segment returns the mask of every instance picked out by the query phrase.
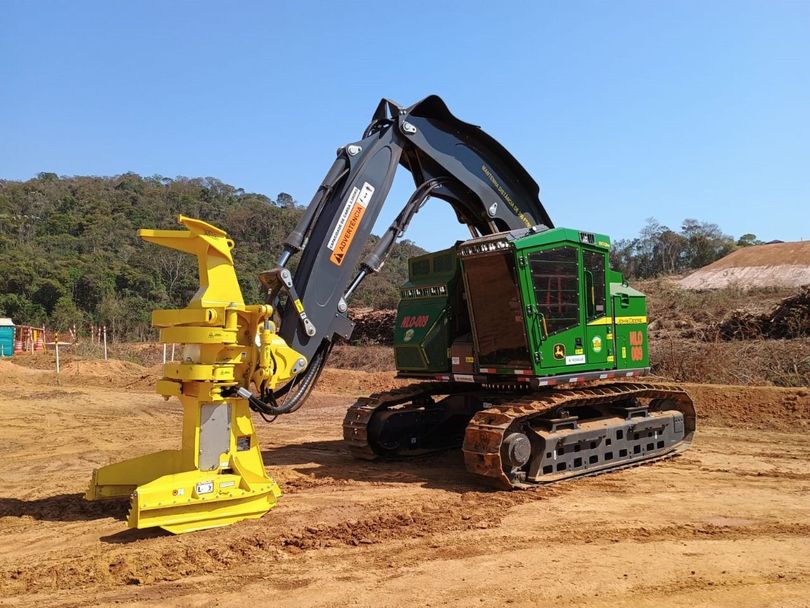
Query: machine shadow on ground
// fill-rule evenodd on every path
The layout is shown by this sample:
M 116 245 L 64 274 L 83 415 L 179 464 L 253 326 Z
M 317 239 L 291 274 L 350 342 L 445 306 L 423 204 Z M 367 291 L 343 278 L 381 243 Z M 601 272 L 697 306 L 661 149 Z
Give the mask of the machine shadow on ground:
M 73 493 L 50 496 L 34 499 L 21 499 L 6 497 L 0 497 L 0 517 L 30 517 L 37 520 L 63 522 L 88 521 L 109 518 L 113 518 L 122 521 L 126 520 L 130 500 L 115 500 L 92 502 L 85 500 L 83 493 Z
M 337 439 L 282 445 L 263 449 L 263 459 L 266 467 L 287 467 L 298 473 L 320 479 L 397 484 L 402 483 L 415 483 L 427 488 L 434 488 L 452 492 L 486 491 L 490 489 L 472 476 L 465 468 L 461 449 L 448 450 L 406 458 L 366 461 L 352 457 L 343 440 Z

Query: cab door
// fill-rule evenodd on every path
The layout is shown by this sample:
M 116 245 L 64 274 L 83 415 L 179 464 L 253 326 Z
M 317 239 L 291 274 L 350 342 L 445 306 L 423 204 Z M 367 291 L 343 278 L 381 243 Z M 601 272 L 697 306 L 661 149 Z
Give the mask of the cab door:
M 574 245 L 556 244 L 528 251 L 523 254 L 522 266 L 527 328 L 532 343 L 530 349 L 534 354 L 534 373 L 540 375 L 574 373 L 586 366 L 589 361 L 585 346 L 586 340 L 582 292 L 582 278 L 580 249 Z
M 584 310 L 586 327 L 584 347 L 589 364 L 599 365 L 599 369 L 610 369 L 615 367 L 612 318 L 609 314 L 606 280 L 607 259 L 605 252 L 582 249 L 582 271 L 584 290 Z

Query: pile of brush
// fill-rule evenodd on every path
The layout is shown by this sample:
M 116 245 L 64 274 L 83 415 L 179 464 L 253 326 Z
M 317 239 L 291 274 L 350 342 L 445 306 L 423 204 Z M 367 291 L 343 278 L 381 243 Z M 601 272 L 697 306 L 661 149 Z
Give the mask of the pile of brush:
M 758 314 L 742 309 L 733 311 L 721 321 L 713 325 L 705 334 L 710 337 L 725 340 L 745 340 L 769 338 L 774 339 L 789 339 L 810 336 L 810 286 L 805 286 L 797 293 L 784 299 L 768 313 Z
M 393 341 L 393 332 L 396 315 L 396 309 L 384 309 L 380 310 L 368 309 L 355 309 L 350 312 L 350 317 L 355 324 L 355 328 L 351 338 L 351 344 L 364 345 L 372 344 L 379 345 L 391 345 Z

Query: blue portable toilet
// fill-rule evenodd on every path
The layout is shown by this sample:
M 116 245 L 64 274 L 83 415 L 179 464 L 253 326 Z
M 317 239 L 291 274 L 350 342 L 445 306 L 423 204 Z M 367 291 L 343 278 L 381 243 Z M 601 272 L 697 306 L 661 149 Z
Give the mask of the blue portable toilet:
M 14 352 L 15 326 L 13 322 L 10 318 L 0 318 L 0 356 L 5 357 L 12 357 Z

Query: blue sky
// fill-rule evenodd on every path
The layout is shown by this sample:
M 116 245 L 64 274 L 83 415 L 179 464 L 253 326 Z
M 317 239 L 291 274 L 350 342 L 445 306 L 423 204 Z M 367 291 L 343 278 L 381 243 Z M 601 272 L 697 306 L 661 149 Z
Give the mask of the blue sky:
M 4 2 L 0 7 L 0 179 L 27 179 L 39 173 L 110 175 L 131 171 L 149 175 L 213 176 L 233 185 L 273 196 L 282 190 L 307 203 L 333 159 L 336 147 L 359 138 L 381 96 L 409 104 L 433 92 L 442 96 L 456 116 L 484 127 L 518 158 L 541 185 L 541 197 L 556 224 L 605 232 L 616 238 L 633 236 L 650 215 L 675 229 L 686 216 L 714 222 L 735 236 L 751 231 L 764 239 L 810 239 L 810 2 L 745 1 L 599 2 L 324 2 Z M 420 212 L 407 236 L 428 249 L 438 249 L 468 235 L 442 201 L 432 201 Z M 399 175 L 377 227 L 389 224 L 410 192 L 408 175 Z

